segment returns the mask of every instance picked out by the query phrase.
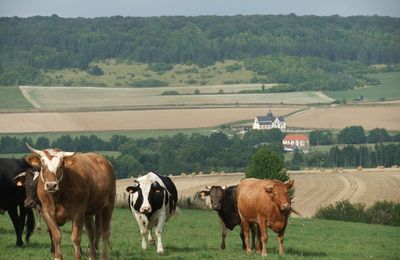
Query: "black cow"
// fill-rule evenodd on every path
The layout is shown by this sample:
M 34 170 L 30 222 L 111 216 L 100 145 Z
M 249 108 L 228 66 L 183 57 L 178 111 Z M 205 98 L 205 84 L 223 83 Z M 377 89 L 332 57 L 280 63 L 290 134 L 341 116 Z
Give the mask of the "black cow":
M 16 246 L 21 247 L 23 244 L 22 235 L 26 224 L 27 230 L 25 239 L 27 243 L 34 229 L 35 223 L 32 209 L 24 207 L 24 202 L 26 195 L 24 187 L 19 187 L 15 184 L 13 179 L 20 173 L 32 167 L 23 159 L 0 158 L 0 209 L 7 211 L 12 221 L 17 237 Z M 19 208 L 19 216 L 18 213 L 18 206 Z
M 217 211 L 219 218 L 220 218 L 221 234 L 222 239 L 220 248 L 223 250 L 225 249 L 225 242 L 227 234 L 227 228 L 232 231 L 237 225 L 241 225 L 241 220 L 238 212 L 237 203 L 236 193 L 237 189 L 237 185 L 234 186 L 224 187 L 218 186 L 206 186 L 207 190 L 199 192 L 203 196 L 210 196 L 212 208 L 213 210 Z M 257 250 L 259 250 L 259 243 L 260 233 L 256 225 L 252 225 L 251 230 L 252 232 L 253 248 L 255 247 L 255 236 L 257 233 Z M 242 227 L 241 228 L 240 235 L 242 242 L 242 248 L 245 249 L 246 248 L 245 244 L 244 235 Z
M 162 237 L 163 227 L 166 221 L 172 216 L 176 209 L 178 196 L 176 188 L 174 184 L 170 178 L 150 172 L 144 176 L 135 179 L 133 185 L 126 188 L 126 191 L 129 192 L 128 202 L 132 213 L 135 217 L 139 226 L 142 239 L 142 248 L 147 249 L 147 244 L 146 235 L 149 242 L 153 242 L 152 229 L 156 226 L 157 246 L 157 253 L 163 254 L 164 250 L 162 242 Z

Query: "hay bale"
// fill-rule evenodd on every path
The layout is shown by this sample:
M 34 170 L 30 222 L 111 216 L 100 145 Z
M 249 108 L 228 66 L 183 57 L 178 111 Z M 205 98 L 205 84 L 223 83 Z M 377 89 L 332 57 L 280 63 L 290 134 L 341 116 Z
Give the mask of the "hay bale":
M 363 167 L 361 166 L 359 166 L 355 169 L 359 172 L 363 170 Z

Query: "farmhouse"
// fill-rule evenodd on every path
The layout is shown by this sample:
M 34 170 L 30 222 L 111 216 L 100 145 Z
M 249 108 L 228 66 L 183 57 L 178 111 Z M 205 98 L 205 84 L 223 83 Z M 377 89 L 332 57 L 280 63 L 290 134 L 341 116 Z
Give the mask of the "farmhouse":
M 309 146 L 309 140 L 308 136 L 304 135 L 296 134 L 289 134 L 285 136 L 282 142 L 284 147 L 284 150 L 287 151 L 292 151 L 296 148 L 301 148 L 307 146 Z
M 277 128 L 281 130 L 286 130 L 286 123 L 283 117 L 274 116 L 270 109 L 266 116 L 256 116 L 256 117 L 253 124 L 253 129 L 258 130 L 268 130 L 273 128 Z

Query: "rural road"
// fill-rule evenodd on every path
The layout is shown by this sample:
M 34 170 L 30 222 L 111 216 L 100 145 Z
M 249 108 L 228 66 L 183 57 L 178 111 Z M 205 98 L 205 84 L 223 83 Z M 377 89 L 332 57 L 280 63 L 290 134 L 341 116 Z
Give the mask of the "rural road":
M 347 199 L 351 202 L 359 202 L 364 203 L 369 206 L 377 201 L 387 200 L 400 202 L 400 168 L 391 168 L 389 169 L 365 169 L 359 172 L 346 169 L 341 172 L 334 173 L 330 170 L 323 172 L 316 170 L 294 172 L 290 172 L 291 177 L 295 180 L 295 187 L 296 191 L 293 205 L 296 210 L 301 213 L 303 217 L 312 217 L 315 212 L 319 207 L 334 203 L 338 201 Z M 178 188 L 179 197 L 191 197 L 198 191 L 202 190 L 207 185 L 236 185 L 244 177 L 244 173 L 229 173 L 231 174 L 218 175 L 218 174 L 178 176 L 171 177 Z M 131 183 L 130 179 L 117 180 L 117 190 L 119 198 L 123 198 L 123 194 L 126 187 Z

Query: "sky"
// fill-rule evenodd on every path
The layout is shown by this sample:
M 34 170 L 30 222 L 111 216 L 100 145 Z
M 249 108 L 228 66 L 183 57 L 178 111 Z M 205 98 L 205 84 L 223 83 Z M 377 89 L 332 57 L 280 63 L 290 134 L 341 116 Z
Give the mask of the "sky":
M 288 14 L 293 13 L 297 15 L 311 15 L 324 16 L 337 15 L 342 16 L 365 15 L 369 16 L 376 15 L 383 16 L 400 17 L 400 0 L 240 0 L 124 0 L 0 0 L 0 17 L 9 17 L 14 16 L 25 17 L 29 17 L 37 15 L 48 16 L 55 14 L 61 17 L 85 17 L 89 18 L 96 17 L 105 17 L 118 15 L 125 16 L 139 16 L 143 17 L 154 16 L 165 16 L 180 15 L 187 16 L 210 15 L 241 15 L 264 14 Z

